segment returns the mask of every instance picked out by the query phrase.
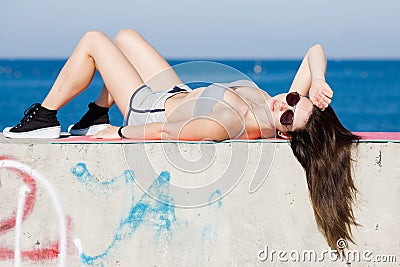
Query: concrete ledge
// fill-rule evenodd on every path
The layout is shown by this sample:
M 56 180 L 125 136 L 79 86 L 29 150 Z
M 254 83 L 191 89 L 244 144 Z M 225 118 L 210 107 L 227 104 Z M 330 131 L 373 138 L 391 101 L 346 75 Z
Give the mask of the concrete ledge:
M 48 140 L 13 140 L 0 138 L 0 266 L 64 266 L 282 266 L 282 260 L 287 258 L 287 266 L 338 266 L 338 261 L 332 261 L 326 253 L 323 262 L 293 261 L 297 251 L 300 255 L 305 251 L 314 250 L 318 258 L 328 247 L 322 235 L 316 228 L 303 171 L 286 143 L 223 143 L 204 146 L 197 144 L 50 144 Z M 386 264 L 369 262 L 368 266 L 398 266 L 400 259 L 400 143 L 361 143 L 355 154 L 355 180 L 360 192 L 354 214 L 362 226 L 353 230 L 357 245 L 350 244 L 350 249 L 361 252 L 371 251 L 370 257 L 373 261 L 377 255 L 396 255 L 397 263 Z M 351 266 L 367 266 L 361 255 L 360 262 L 353 261 Z M 275 249 L 288 252 L 279 258 Z

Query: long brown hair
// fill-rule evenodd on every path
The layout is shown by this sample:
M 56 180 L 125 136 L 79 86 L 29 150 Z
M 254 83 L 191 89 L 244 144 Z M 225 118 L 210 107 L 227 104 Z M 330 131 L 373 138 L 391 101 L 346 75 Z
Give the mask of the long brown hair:
M 324 235 L 330 248 L 340 251 L 342 247 L 337 244 L 338 240 L 342 239 L 353 242 L 351 228 L 352 225 L 359 225 L 356 221 L 352 209 L 355 199 L 357 191 L 352 178 L 352 161 L 351 154 L 353 146 L 358 143 L 359 137 L 353 134 L 342 125 L 332 108 L 329 105 L 323 112 L 314 106 L 305 128 L 300 129 L 288 132 L 291 137 L 290 144 L 294 154 L 305 170 L 310 197 L 317 225 L 320 230 Z

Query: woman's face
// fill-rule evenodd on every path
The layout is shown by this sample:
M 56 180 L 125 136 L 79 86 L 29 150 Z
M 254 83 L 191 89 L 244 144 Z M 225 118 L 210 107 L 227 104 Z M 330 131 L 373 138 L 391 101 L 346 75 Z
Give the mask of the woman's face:
M 306 97 L 301 97 L 298 103 L 293 107 L 289 106 L 286 101 L 286 97 L 288 93 L 283 93 L 270 98 L 267 102 L 268 106 L 270 110 L 275 128 L 280 131 L 284 133 L 288 131 L 291 131 L 299 128 L 303 128 L 305 126 L 312 111 L 313 105 L 311 101 Z M 294 119 L 292 125 L 281 125 L 280 119 L 283 113 L 289 109 L 294 111 Z

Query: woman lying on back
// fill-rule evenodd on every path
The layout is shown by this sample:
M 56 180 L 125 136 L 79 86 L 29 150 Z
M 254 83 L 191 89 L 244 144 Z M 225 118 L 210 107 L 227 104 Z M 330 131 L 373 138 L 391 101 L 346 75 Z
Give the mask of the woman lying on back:
M 336 242 L 341 238 L 351 240 L 351 225 L 357 225 L 351 208 L 356 190 L 353 183 L 351 169 L 351 152 L 354 142 L 359 138 L 342 126 L 330 105 L 333 92 L 325 80 L 326 62 L 324 51 L 320 45 L 315 45 L 308 50 L 295 76 L 288 93 L 271 96 L 248 81 L 237 81 L 227 84 L 215 84 L 193 90 L 184 85 L 172 68 L 160 54 L 136 32 L 131 30 L 121 30 L 113 42 L 103 34 L 95 31 L 85 34 L 62 69 L 47 96 L 41 104 L 34 104 L 25 112 L 25 116 L 18 125 L 3 130 L 4 136 L 11 138 L 59 138 L 61 128 L 56 116 L 58 110 L 89 86 L 96 70 L 101 74 L 104 85 L 96 101 L 89 104 L 89 109 L 79 122 L 68 129 L 72 135 L 93 135 L 98 138 L 169 139 L 194 140 L 213 140 L 218 141 L 237 138 L 246 139 L 266 138 L 278 136 L 289 139 L 294 154 L 305 170 L 312 203 L 317 224 L 332 248 L 337 248 Z M 115 102 L 128 124 L 122 127 L 109 126 L 108 110 Z

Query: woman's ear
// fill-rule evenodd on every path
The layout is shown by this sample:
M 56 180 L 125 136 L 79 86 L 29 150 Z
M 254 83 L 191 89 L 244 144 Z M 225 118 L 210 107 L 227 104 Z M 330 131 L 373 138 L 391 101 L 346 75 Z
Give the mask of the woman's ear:
M 285 133 L 278 130 L 277 131 L 277 135 L 282 138 L 285 139 L 290 139 L 290 136 Z

